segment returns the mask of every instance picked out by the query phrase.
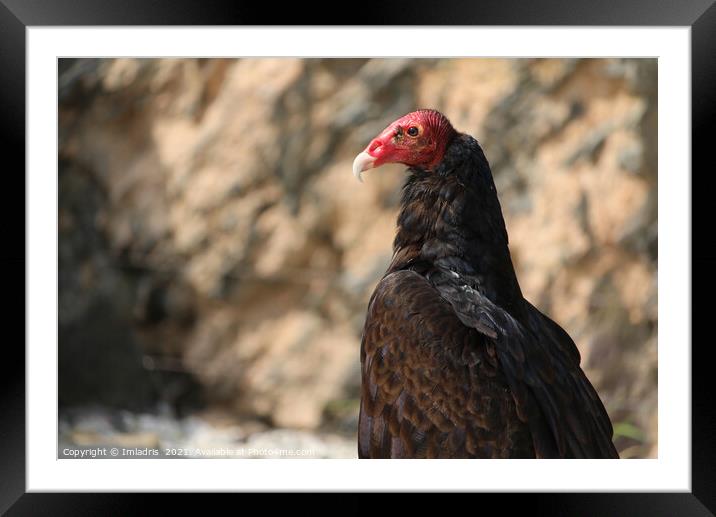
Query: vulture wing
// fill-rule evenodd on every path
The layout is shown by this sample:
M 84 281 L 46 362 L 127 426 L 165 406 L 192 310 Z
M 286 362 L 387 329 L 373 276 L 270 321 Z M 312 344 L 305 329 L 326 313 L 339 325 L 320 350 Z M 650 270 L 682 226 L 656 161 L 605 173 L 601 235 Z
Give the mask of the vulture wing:
M 474 325 L 464 324 L 465 314 L 455 309 L 426 278 L 413 271 L 404 270 L 390 273 L 379 283 L 370 301 L 361 347 L 362 391 L 359 425 L 359 456 L 368 458 L 433 457 L 534 457 L 533 440 L 511 390 L 508 380 L 501 366 L 495 341 L 487 336 L 495 336 L 491 314 L 485 311 L 474 311 Z
M 479 330 L 489 338 L 496 348 L 500 366 L 506 377 L 516 404 L 519 417 L 529 423 L 537 457 L 587 458 L 618 458 L 612 440 L 612 425 L 600 399 L 579 365 L 579 353 L 568 333 L 526 301 L 527 321 L 525 326 L 469 285 L 468 281 L 452 271 L 433 269 L 427 277 L 449 303 L 463 324 Z M 489 332 L 481 330 L 489 326 Z

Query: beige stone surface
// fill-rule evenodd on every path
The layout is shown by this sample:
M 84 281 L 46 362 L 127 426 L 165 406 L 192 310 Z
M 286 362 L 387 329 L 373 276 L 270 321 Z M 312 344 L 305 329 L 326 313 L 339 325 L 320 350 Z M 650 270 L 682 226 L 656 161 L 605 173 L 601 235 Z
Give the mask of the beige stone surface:
M 417 107 L 435 107 L 480 141 L 492 165 L 510 237 L 510 245 L 525 296 L 564 327 L 578 343 L 587 375 L 592 379 L 618 428 L 617 444 L 626 457 L 657 455 L 656 110 L 656 64 L 655 60 L 351 59 L 134 60 L 118 59 L 69 64 L 62 72 L 60 95 L 60 287 L 61 347 L 64 326 L 100 333 L 84 324 L 101 298 L 135 339 L 140 354 L 154 358 L 154 365 L 170 364 L 195 379 L 209 404 L 227 404 L 237 415 L 261 419 L 276 427 L 314 429 L 327 425 L 330 406 L 345 400 L 351 409 L 357 396 L 360 333 L 368 298 L 389 260 L 403 173 L 399 165 L 367 172 L 364 185 L 356 182 L 349 171 L 352 159 L 388 122 Z M 82 393 L 67 374 L 67 393 Z M 355 423 L 347 410 L 347 430 Z

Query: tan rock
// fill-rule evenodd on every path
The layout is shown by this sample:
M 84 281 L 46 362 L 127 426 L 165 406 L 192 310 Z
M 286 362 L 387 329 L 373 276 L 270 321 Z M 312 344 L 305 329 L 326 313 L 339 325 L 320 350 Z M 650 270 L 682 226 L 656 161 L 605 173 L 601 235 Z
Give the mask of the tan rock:
M 651 205 L 656 191 L 653 152 L 656 121 L 654 99 L 647 97 L 657 69 L 638 60 L 476 59 L 331 59 L 149 60 L 119 59 L 99 62 L 85 74 L 79 95 L 61 94 L 60 153 L 95 184 L 102 201 L 90 206 L 79 189 L 60 197 L 61 267 L 69 280 L 63 322 L 83 324 L 98 293 L 120 304 L 142 296 L 113 296 L 118 281 L 130 292 L 154 279 L 175 279 L 197 296 L 185 313 L 197 314 L 190 325 L 171 316 L 140 332 L 147 351 L 168 350 L 204 386 L 209 402 L 230 405 L 241 418 L 260 418 L 282 427 L 319 428 L 327 403 L 356 397 L 359 341 L 368 297 L 390 259 L 404 168 L 394 165 L 366 173 L 363 185 L 350 174 L 352 157 L 395 117 L 420 106 L 442 109 L 459 129 L 470 132 L 482 143 L 493 170 L 509 232 L 511 250 L 525 296 L 567 329 L 581 350 L 585 367 L 616 421 L 628 422 L 644 432 L 644 444 L 620 437 L 619 447 L 633 456 L 656 454 L 657 287 L 653 235 L 657 216 Z M 69 239 L 87 225 L 89 219 L 99 239 Z M 165 347 L 148 342 L 159 337 L 176 341 Z M 121 314 L 145 314 L 133 307 L 118 307 Z

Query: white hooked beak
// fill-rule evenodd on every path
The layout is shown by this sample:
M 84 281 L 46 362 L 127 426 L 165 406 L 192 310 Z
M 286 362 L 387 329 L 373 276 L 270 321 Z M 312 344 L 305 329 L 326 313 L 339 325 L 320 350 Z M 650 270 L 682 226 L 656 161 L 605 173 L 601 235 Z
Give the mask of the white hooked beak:
M 362 172 L 369 169 L 373 168 L 376 158 L 364 151 L 358 154 L 355 159 L 352 167 L 354 176 L 362 183 Z

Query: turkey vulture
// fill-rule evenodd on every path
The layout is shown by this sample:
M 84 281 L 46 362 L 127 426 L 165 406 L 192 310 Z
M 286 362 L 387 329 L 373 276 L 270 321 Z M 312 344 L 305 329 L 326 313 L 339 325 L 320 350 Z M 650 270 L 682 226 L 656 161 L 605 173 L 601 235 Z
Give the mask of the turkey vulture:
M 443 114 L 434 110 L 418 110 L 393 122 L 354 159 L 353 172 L 360 180 L 362 172 L 389 162 L 408 165 L 390 266 L 370 298 L 361 345 L 361 399 L 357 450 L 360 458 L 619 458 L 612 441 L 612 425 L 600 398 L 580 367 L 580 354 L 572 339 L 562 328 L 523 298 L 508 248 L 508 238 L 490 167 L 481 147 L 473 137 L 457 132 Z

